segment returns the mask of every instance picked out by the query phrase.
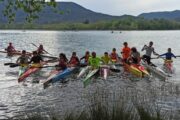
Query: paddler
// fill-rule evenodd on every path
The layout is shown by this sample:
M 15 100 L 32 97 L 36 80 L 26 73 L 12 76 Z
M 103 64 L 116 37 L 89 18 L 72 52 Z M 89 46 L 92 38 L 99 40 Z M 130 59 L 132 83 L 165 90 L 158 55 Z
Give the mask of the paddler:
M 156 66 L 151 63 L 151 56 L 152 52 L 153 54 L 158 56 L 159 55 L 155 52 L 154 47 L 151 46 L 153 46 L 153 42 L 151 41 L 150 41 L 148 46 L 146 45 L 145 44 L 141 51 L 145 51 L 144 50 L 146 51 L 145 55 L 142 56 L 142 59 L 146 61 L 149 65 Z
M 88 64 L 88 60 L 90 56 L 90 52 L 88 51 L 87 50 L 85 54 L 81 59 L 80 57 L 80 62 L 83 58 L 84 60 L 84 64 Z
M 164 61 L 164 65 L 168 64 L 169 66 L 173 61 L 172 58 L 172 57 L 176 58 L 176 56 L 171 52 L 171 48 L 168 48 L 167 53 L 162 54 L 158 56 L 158 58 L 164 56 L 166 57 Z M 169 64 L 169 63 L 170 63 L 170 64 Z
M 128 58 L 129 58 L 131 53 L 131 49 L 128 47 L 128 43 L 126 42 L 123 43 L 124 47 L 122 49 L 122 53 L 121 51 L 122 57 L 122 61 L 126 63 L 128 63 Z
M 34 64 L 30 67 L 40 67 L 41 65 L 42 60 L 43 61 L 42 57 L 36 52 L 38 51 L 33 51 L 33 56 L 29 62 L 29 63 L 33 63 Z
M 29 66 L 28 65 L 28 63 L 30 59 L 30 57 L 26 55 L 26 51 L 24 50 L 23 49 L 22 54 L 17 60 L 16 63 L 23 67 Z
M 89 65 L 93 68 L 91 69 L 95 69 L 99 68 L 101 60 L 100 58 L 96 56 L 96 52 L 92 52 L 92 56 L 91 56 L 88 61 Z
M 132 61 L 131 63 L 139 65 L 140 59 L 141 61 L 140 54 L 135 47 L 132 47 L 131 50 L 131 52 L 129 60 Z
M 40 54 L 44 54 L 45 51 L 43 46 L 44 45 L 40 44 L 37 50 L 37 53 Z
M 65 70 L 67 68 L 68 60 L 65 54 L 64 53 L 60 53 L 59 56 L 59 63 L 60 64 L 56 65 L 56 69 L 59 70 Z
M 10 42 L 7 48 L 4 49 L 7 51 L 7 55 L 10 56 L 14 55 L 11 53 L 16 52 L 15 48 L 14 47 L 11 42 Z
M 111 60 L 113 63 L 117 63 L 119 61 L 118 54 L 116 52 L 116 48 L 114 48 L 113 47 L 112 52 L 110 55 Z
M 76 52 L 73 52 L 69 62 L 69 65 L 72 67 L 78 66 L 80 63 L 79 59 L 76 54 Z
M 171 61 L 173 56 L 175 58 L 177 57 L 171 52 L 171 48 L 168 48 L 167 53 L 162 54 L 157 57 L 160 57 L 165 56 L 167 58 L 165 59 Z
M 106 65 L 109 64 L 111 61 L 111 59 L 108 53 L 109 52 L 104 52 L 104 56 L 101 57 L 101 60 L 104 62 L 102 63 Z

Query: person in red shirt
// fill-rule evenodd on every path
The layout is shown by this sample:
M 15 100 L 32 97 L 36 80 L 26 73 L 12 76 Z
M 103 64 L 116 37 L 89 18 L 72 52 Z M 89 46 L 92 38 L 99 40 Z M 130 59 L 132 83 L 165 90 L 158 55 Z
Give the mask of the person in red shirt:
M 118 56 L 118 54 L 116 52 L 116 48 L 113 48 L 112 53 L 110 55 L 111 60 L 114 64 L 115 63 L 119 61 Z
M 56 65 L 56 69 L 59 70 L 65 70 L 67 68 L 68 60 L 65 54 L 64 53 L 60 53 L 59 56 L 59 63 L 60 64 Z
M 76 52 L 73 52 L 69 62 L 69 64 L 71 67 L 78 66 L 80 63 L 79 59 L 76 55 Z
M 131 53 L 131 49 L 128 47 L 128 43 L 126 42 L 125 41 L 123 45 L 125 46 L 122 48 L 122 52 L 121 52 L 123 59 L 122 57 L 123 62 L 128 63 L 128 58 L 129 58 Z

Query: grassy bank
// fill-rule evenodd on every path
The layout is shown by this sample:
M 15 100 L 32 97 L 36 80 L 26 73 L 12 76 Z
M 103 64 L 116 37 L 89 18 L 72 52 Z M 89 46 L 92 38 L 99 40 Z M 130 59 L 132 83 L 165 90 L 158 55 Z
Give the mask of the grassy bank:
M 92 95 L 88 94 L 85 96 L 87 100 L 88 104 L 87 106 L 81 107 L 84 109 L 78 110 L 74 109 L 67 112 L 66 113 L 65 115 L 61 116 L 56 113 L 57 114 L 51 113 L 47 114 L 35 113 L 24 115 L 16 119 L 21 120 L 171 120 L 173 114 L 169 112 L 163 110 L 156 102 L 156 101 L 158 94 L 154 91 L 152 90 L 151 96 L 149 93 L 143 93 L 143 92 L 136 89 L 126 90 L 128 89 L 122 89 L 124 90 L 113 92 L 115 93 L 109 93 L 109 92 L 105 90 L 101 91 L 97 91 Z

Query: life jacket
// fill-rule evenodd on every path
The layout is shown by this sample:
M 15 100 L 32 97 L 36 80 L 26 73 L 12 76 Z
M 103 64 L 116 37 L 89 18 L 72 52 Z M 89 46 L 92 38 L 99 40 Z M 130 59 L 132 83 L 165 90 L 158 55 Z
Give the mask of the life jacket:
M 117 57 L 117 53 L 111 53 L 111 58 L 112 62 L 117 62 L 118 58 Z
M 108 64 L 110 62 L 111 58 L 108 56 L 102 56 L 101 58 L 104 63 L 104 64 Z
M 38 48 L 37 52 L 39 53 L 37 54 L 43 54 L 44 49 L 42 48 Z
M 29 57 L 27 56 L 22 56 L 18 59 L 20 59 L 20 64 L 28 64 L 28 61 Z
M 61 60 L 60 59 L 58 66 L 59 64 L 59 67 L 63 70 L 67 68 L 66 62 Z
M 85 63 L 87 63 L 89 59 L 90 55 L 85 55 Z
M 13 52 L 14 51 L 14 47 L 12 46 L 8 46 L 6 50 L 8 51 L 6 52 Z
M 79 62 L 78 57 L 71 57 L 70 62 L 68 63 L 75 65 L 79 64 Z

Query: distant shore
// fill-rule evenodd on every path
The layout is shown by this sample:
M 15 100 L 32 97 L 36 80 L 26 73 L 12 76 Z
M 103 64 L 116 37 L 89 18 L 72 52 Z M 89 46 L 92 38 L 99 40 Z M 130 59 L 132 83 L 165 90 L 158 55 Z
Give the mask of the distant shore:
M 159 30 L 180 30 L 180 22 L 178 21 L 174 21 L 162 19 L 155 19 L 151 20 L 143 19 L 130 19 L 127 18 L 122 20 L 106 21 L 102 21 L 91 23 L 92 22 L 86 23 L 74 23 L 69 22 L 65 23 L 51 23 L 45 24 L 47 23 L 42 24 L 34 23 L 22 23 L 16 24 L 18 23 L 4 24 L 0 23 L 0 28 L 3 29 L 21 29 L 40 30 L 112 30 L 110 31 L 119 30 Z

